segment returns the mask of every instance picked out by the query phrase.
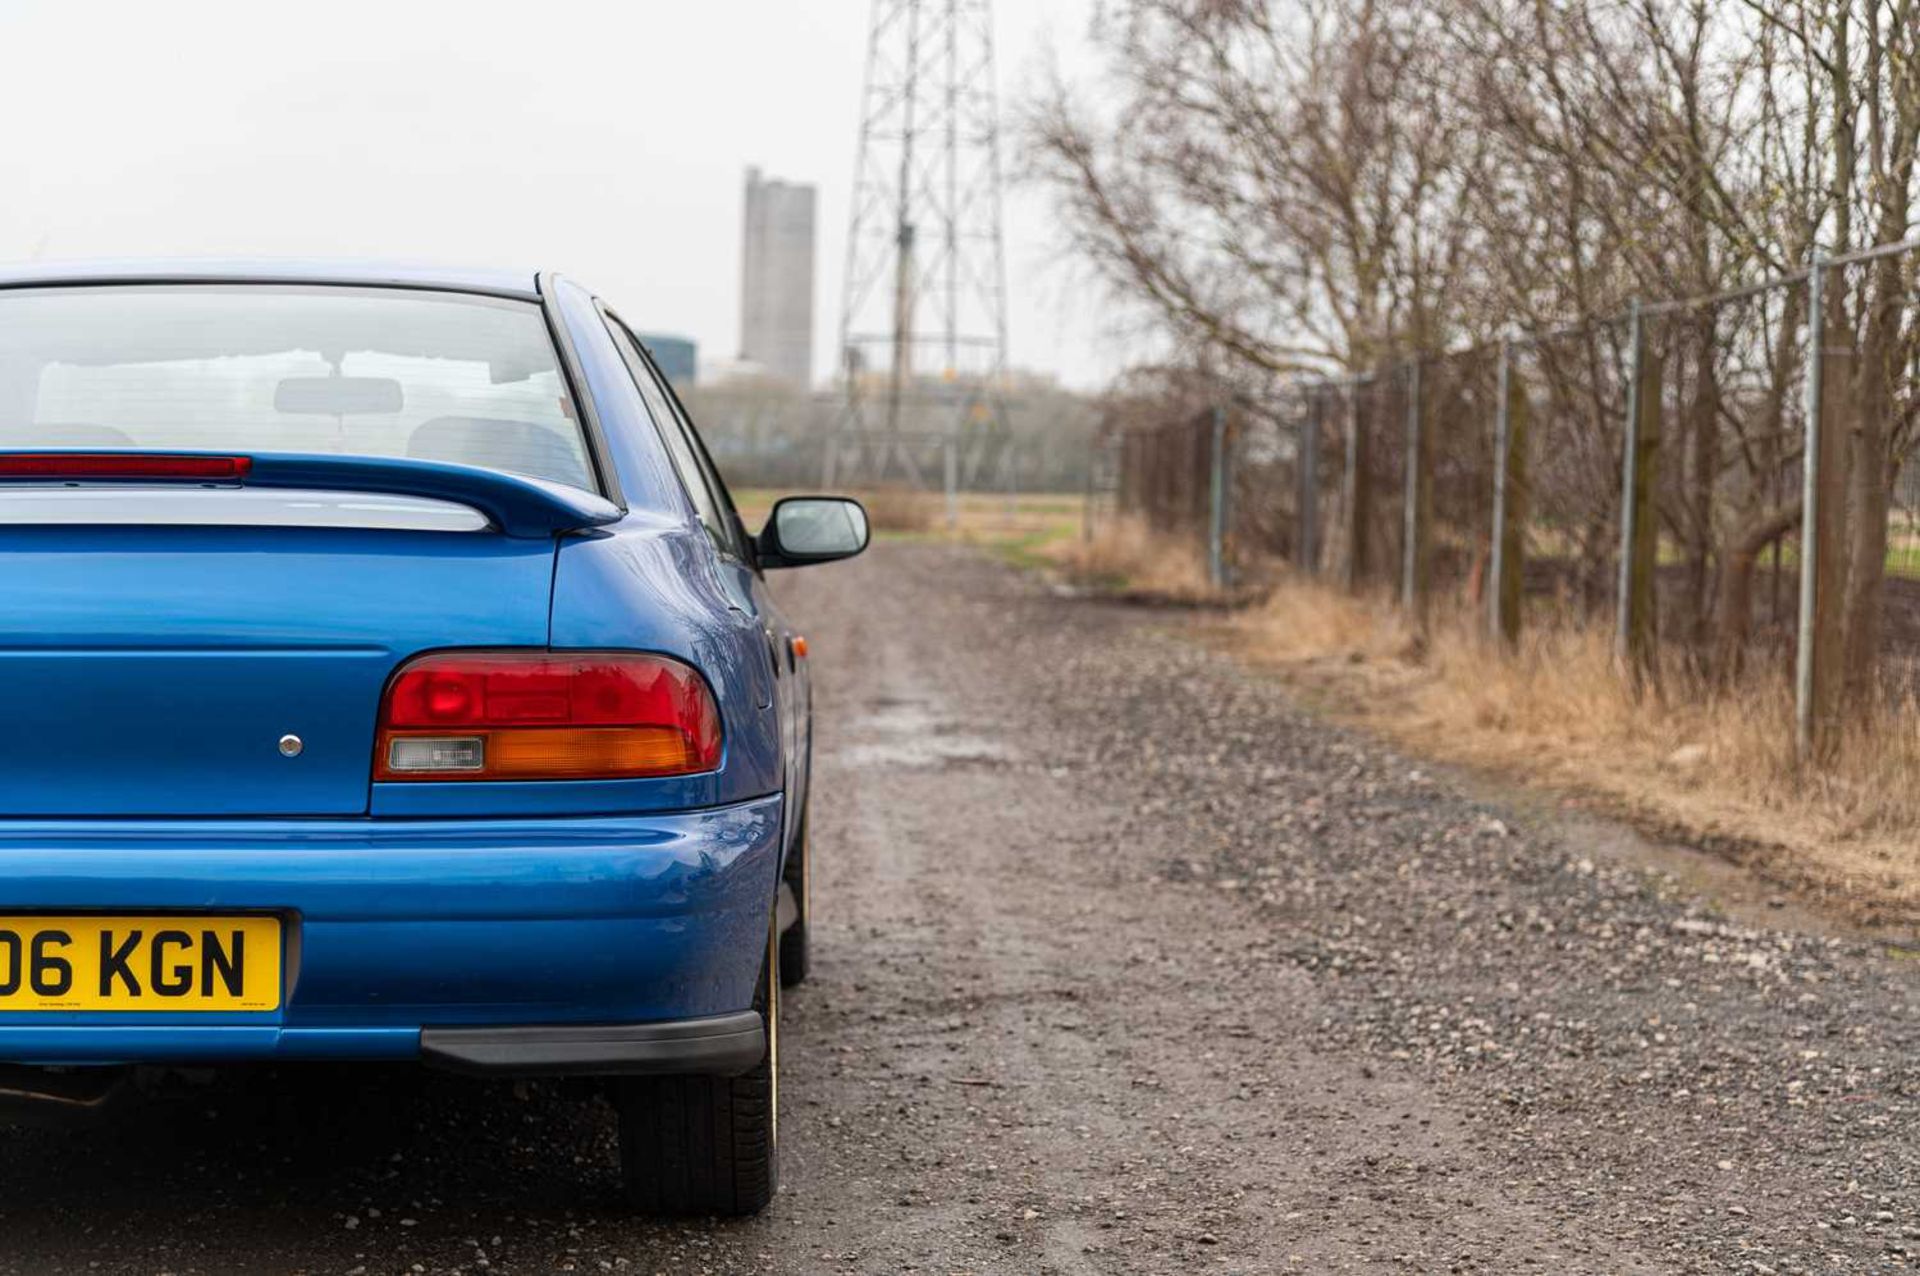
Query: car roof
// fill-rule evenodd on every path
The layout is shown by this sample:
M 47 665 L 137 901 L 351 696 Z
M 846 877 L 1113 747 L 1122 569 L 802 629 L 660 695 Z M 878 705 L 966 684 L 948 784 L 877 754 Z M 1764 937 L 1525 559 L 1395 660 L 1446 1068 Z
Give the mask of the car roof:
M 0 264 L 0 288 L 116 283 L 171 282 L 249 283 L 260 282 L 390 286 L 481 293 L 531 299 L 539 297 L 533 270 L 488 269 L 345 259 L 131 258 L 78 261 Z

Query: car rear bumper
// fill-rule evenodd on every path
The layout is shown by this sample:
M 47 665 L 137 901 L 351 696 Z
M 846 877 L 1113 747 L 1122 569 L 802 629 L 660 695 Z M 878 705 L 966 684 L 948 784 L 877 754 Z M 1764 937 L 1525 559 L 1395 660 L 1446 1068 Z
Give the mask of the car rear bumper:
M 466 1070 L 528 1072 L 737 1071 L 757 1061 L 765 1037 L 751 1008 L 777 882 L 782 800 L 775 796 L 723 808 L 665 815 L 517 820 L 15 821 L 0 823 L 0 913 L 272 914 L 283 918 L 283 997 L 279 1010 L 258 1013 L 0 1012 L 0 1061 L 22 1063 L 198 1063 L 272 1059 L 420 1059 Z

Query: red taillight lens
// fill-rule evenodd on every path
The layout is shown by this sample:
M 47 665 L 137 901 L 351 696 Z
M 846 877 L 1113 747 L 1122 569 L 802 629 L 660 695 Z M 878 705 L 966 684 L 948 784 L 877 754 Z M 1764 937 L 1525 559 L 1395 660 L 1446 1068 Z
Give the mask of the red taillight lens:
M 21 478 L 54 481 L 77 481 L 111 479 L 149 479 L 231 481 L 246 477 L 251 467 L 251 457 L 124 453 L 0 453 L 0 478 Z
M 449 652 L 424 656 L 405 665 L 390 682 L 383 701 L 375 764 L 377 780 L 460 780 L 605 779 L 693 774 L 716 769 L 721 757 L 721 729 L 717 707 L 705 681 L 691 666 L 667 657 L 634 653 Z

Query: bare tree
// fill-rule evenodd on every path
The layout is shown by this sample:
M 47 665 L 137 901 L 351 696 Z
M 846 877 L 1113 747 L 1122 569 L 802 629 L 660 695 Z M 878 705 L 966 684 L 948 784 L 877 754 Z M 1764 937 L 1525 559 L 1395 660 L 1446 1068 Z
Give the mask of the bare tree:
M 1712 294 L 1803 267 L 1816 245 L 1833 255 L 1904 238 L 1911 229 L 1920 111 L 1920 0 L 1120 0 L 1103 33 L 1111 74 L 1105 99 L 1056 82 L 1029 121 L 1030 172 L 1057 193 L 1066 233 L 1121 295 L 1146 304 L 1189 355 L 1259 377 L 1319 370 L 1366 370 L 1388 358 L 1515 332 L 1529 341 L 1544 403 L 1566 432 L 1536 480 L 1561 484 L 1577 541 L 1596 554 L 1616 521 L 1626 353 L 1621 324 L 1570 320 L 1616 316 L 1630 299 Z M 1799 524 L 1797 387 L 1804 372 L 1805 289 L 1671 311 L 1650 327 L 1650 358 L 1665 368 L 1664 474 L 1653 497 L 1665 541 L 1681 549 L 1685 569 L 1664 588 L 1674 637 L 1723 674 L 1738 666 L 1752 621 L 1754 563 Z M 1843 443 L 1827 468 L 1830 558 L 1823 591 L 1829 715 L 1865 704 L 1875 690 L 1890 487 L 1914 434 L 1916 333 L 1908 308 L 1920 254 L 1901 254 L 1837 274 L 1822 316 L 1830 416 Z
M 1067 234 L 1116 288 L 1158 311 L 1179 341 L 1209 347 L 1258 374 L 1365 368 L 1390 351 L 1438 345 L 1458 335 L 1446 298 L 1470 228 L 1456 214 L 1464 178 L 1455 112 L 1411 109 L 1436 90 L 1430 15 L 1373 0 L 1314 0 L 1284 7 L 1216 0 L 1127 0 L 1109 22 L 1105 39 L 1119 96 L 1104 117 L 1057 83 L 1029 120 L 1029 172 L 1057 194 Z

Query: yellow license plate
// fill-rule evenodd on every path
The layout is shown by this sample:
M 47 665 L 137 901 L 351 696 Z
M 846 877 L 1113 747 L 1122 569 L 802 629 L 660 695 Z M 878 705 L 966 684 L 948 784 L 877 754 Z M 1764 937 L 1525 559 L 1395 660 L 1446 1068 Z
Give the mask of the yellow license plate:
M 281 1000 L 281 921 L 273 917 L 182 916 L 134 917 L 74 916 L 0 916 L 0 1012 L 33 1011 L 223 1012 L 276 1010 Z

